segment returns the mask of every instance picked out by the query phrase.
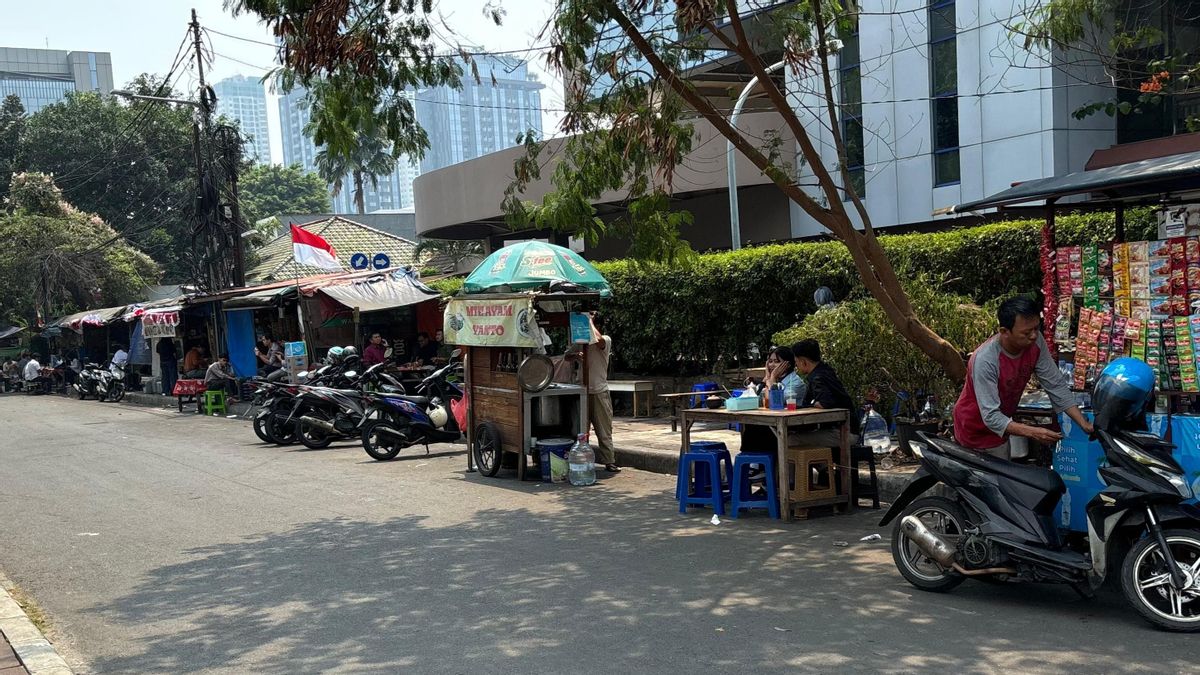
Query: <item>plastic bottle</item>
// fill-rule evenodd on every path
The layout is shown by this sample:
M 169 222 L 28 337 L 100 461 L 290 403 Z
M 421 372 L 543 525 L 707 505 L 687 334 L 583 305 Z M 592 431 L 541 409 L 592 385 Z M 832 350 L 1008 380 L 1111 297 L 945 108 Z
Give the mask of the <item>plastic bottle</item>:
M 1063 528 L 1069 528 L 1071 524 L 1071 491 L 1068 489 L 1060 501 L 1061 507 L 1061 524 Z
M 868 404 L 861 425 L 863 444 L 871 447 L 875 455 L 883 455 L 890 451 L 891 441 L 886 420 Z
M 594 484 L 596 480 L 595 463 L 595 455 L 588 442 L 588 434 L 579 434 L 576 443 L 567 454 L 568 468 L 568 481 L 575 486 L 586 486 Z

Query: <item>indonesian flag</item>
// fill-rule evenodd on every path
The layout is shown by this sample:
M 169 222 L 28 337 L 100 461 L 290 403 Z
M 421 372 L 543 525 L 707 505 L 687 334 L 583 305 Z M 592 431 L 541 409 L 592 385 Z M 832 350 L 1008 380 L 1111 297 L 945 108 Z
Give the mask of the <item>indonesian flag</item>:
M 317 235 L 302 229 L 294 224 L 290 225 L 293 247 L 294 259 L 297 263 L 332 270 L 340 270 L 344 269 L 337 259 L 335 250 L 326 240 Z

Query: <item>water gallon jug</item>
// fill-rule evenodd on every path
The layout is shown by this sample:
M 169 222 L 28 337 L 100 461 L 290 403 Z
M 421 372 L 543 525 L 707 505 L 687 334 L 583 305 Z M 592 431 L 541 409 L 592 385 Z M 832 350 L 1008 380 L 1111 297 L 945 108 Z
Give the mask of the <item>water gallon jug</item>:
M 568 453 L 568 481 L 575 486 L 585 486 L 594 484 L 596 480 L 595 463 L 595 455 L 588 442 L 587 434 L 580 434 L 575 444 Z
M 875 455 L 883 455 L 890 451 L 891 445 L 891 439 L 886 420 L 869 405 L 861 423 L 863 444 L 871 447 Z

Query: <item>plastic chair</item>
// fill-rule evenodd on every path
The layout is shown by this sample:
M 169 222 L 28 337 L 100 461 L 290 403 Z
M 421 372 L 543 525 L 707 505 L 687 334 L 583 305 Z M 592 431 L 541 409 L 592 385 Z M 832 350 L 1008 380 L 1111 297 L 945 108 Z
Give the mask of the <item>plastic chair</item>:
M 691 391 L 697 394 L 689 398 L 689 408 L 695 408 L 702 407 L 707 396 L 717 391 L 719 386 L 714 382 L 703 382 L 694 384 Z
M 776 487 L 776 456 L 769 454 L 741 453 L 735 459 L 733 467 L 733 488 L 731 492 L 731 515 L 734 519 L 738 518 L 739 510 L 765 508 L 771 518 L 780 519 L 779 503 Z M 765 478 L 766 498 L 752 496 L 749 475 L 750 469 L 754 465 L 765 465 Z
M 688 505 L 711 505 L 716 515 L 725 515 L 724 504 L 726 492 L 721 488 L 720 466 L 720 455 L 713 452 L 686 452 L 681 459 L 677 479 L 677 491 L 680 514 L 686 514 Z M 691 473 L 694 465 L 696 472 L 696 481 L 691 480 Z M 703 484 L 699 478 L 704 477 Z
M 207 390 L 203 393 L 202 404 L 203 410 L 205 415 L 226 414 L 226 396 L 224 390 Z
M 852 445 L 851 450 L 851 459 L 850 463 L 852 498 L 856 507 L 860 498 L 869 497 L 872 501 L 872 509 L 880 509 L 878 483 L 876 471 L 875 457 L 872 447 L 863 445 Z M 859 482 L 859 465 L 864 462 L 868 464 L 869 472 L 869 482 Z

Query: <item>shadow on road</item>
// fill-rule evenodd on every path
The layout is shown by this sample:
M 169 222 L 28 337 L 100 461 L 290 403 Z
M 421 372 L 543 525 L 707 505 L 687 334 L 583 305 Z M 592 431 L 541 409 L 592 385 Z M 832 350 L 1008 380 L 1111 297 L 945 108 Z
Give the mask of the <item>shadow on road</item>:
M 509 479 L 494 483 L 567 506 L 550 514 L 537 508 L 483 509 L 469 521 L 435 528 L 423 517 L 392 518 L 382 522 L 329 518 L 270 535 L 187 551 L 192 561 L 158 568 L 128 596 L 92 610 L 119 624 L 135 624 L 155 631 L 142 653 L 94 661 L 96 671 L 185 673 L 223 667 L 272 673 L 310 672 L 331 669 L 422 672 L 667 672 L 702 665 L 708 673 L 754 669 L 819 672 L 844 671 L 1121 671 L 1136 667 L 1126 648 L 1158 649 L 1163 667 L 1188 671 L 1186 639 L 1147 630 L 1112 597 L 1085 604 L 1066 588 L 967 584 L 949 596 L 923 594 L 902 583 L 883 543 L 835 548 L 831 542 L 873 532 L 878 512 L 785 525 L 757 517 L 710 526 L 707 513 L 678 516 L 667 491 L 648 497 L 623 492 L 619 480 L 597 488 L 558 491 Z M 465 481 L 488 481 L 471 473 Z

